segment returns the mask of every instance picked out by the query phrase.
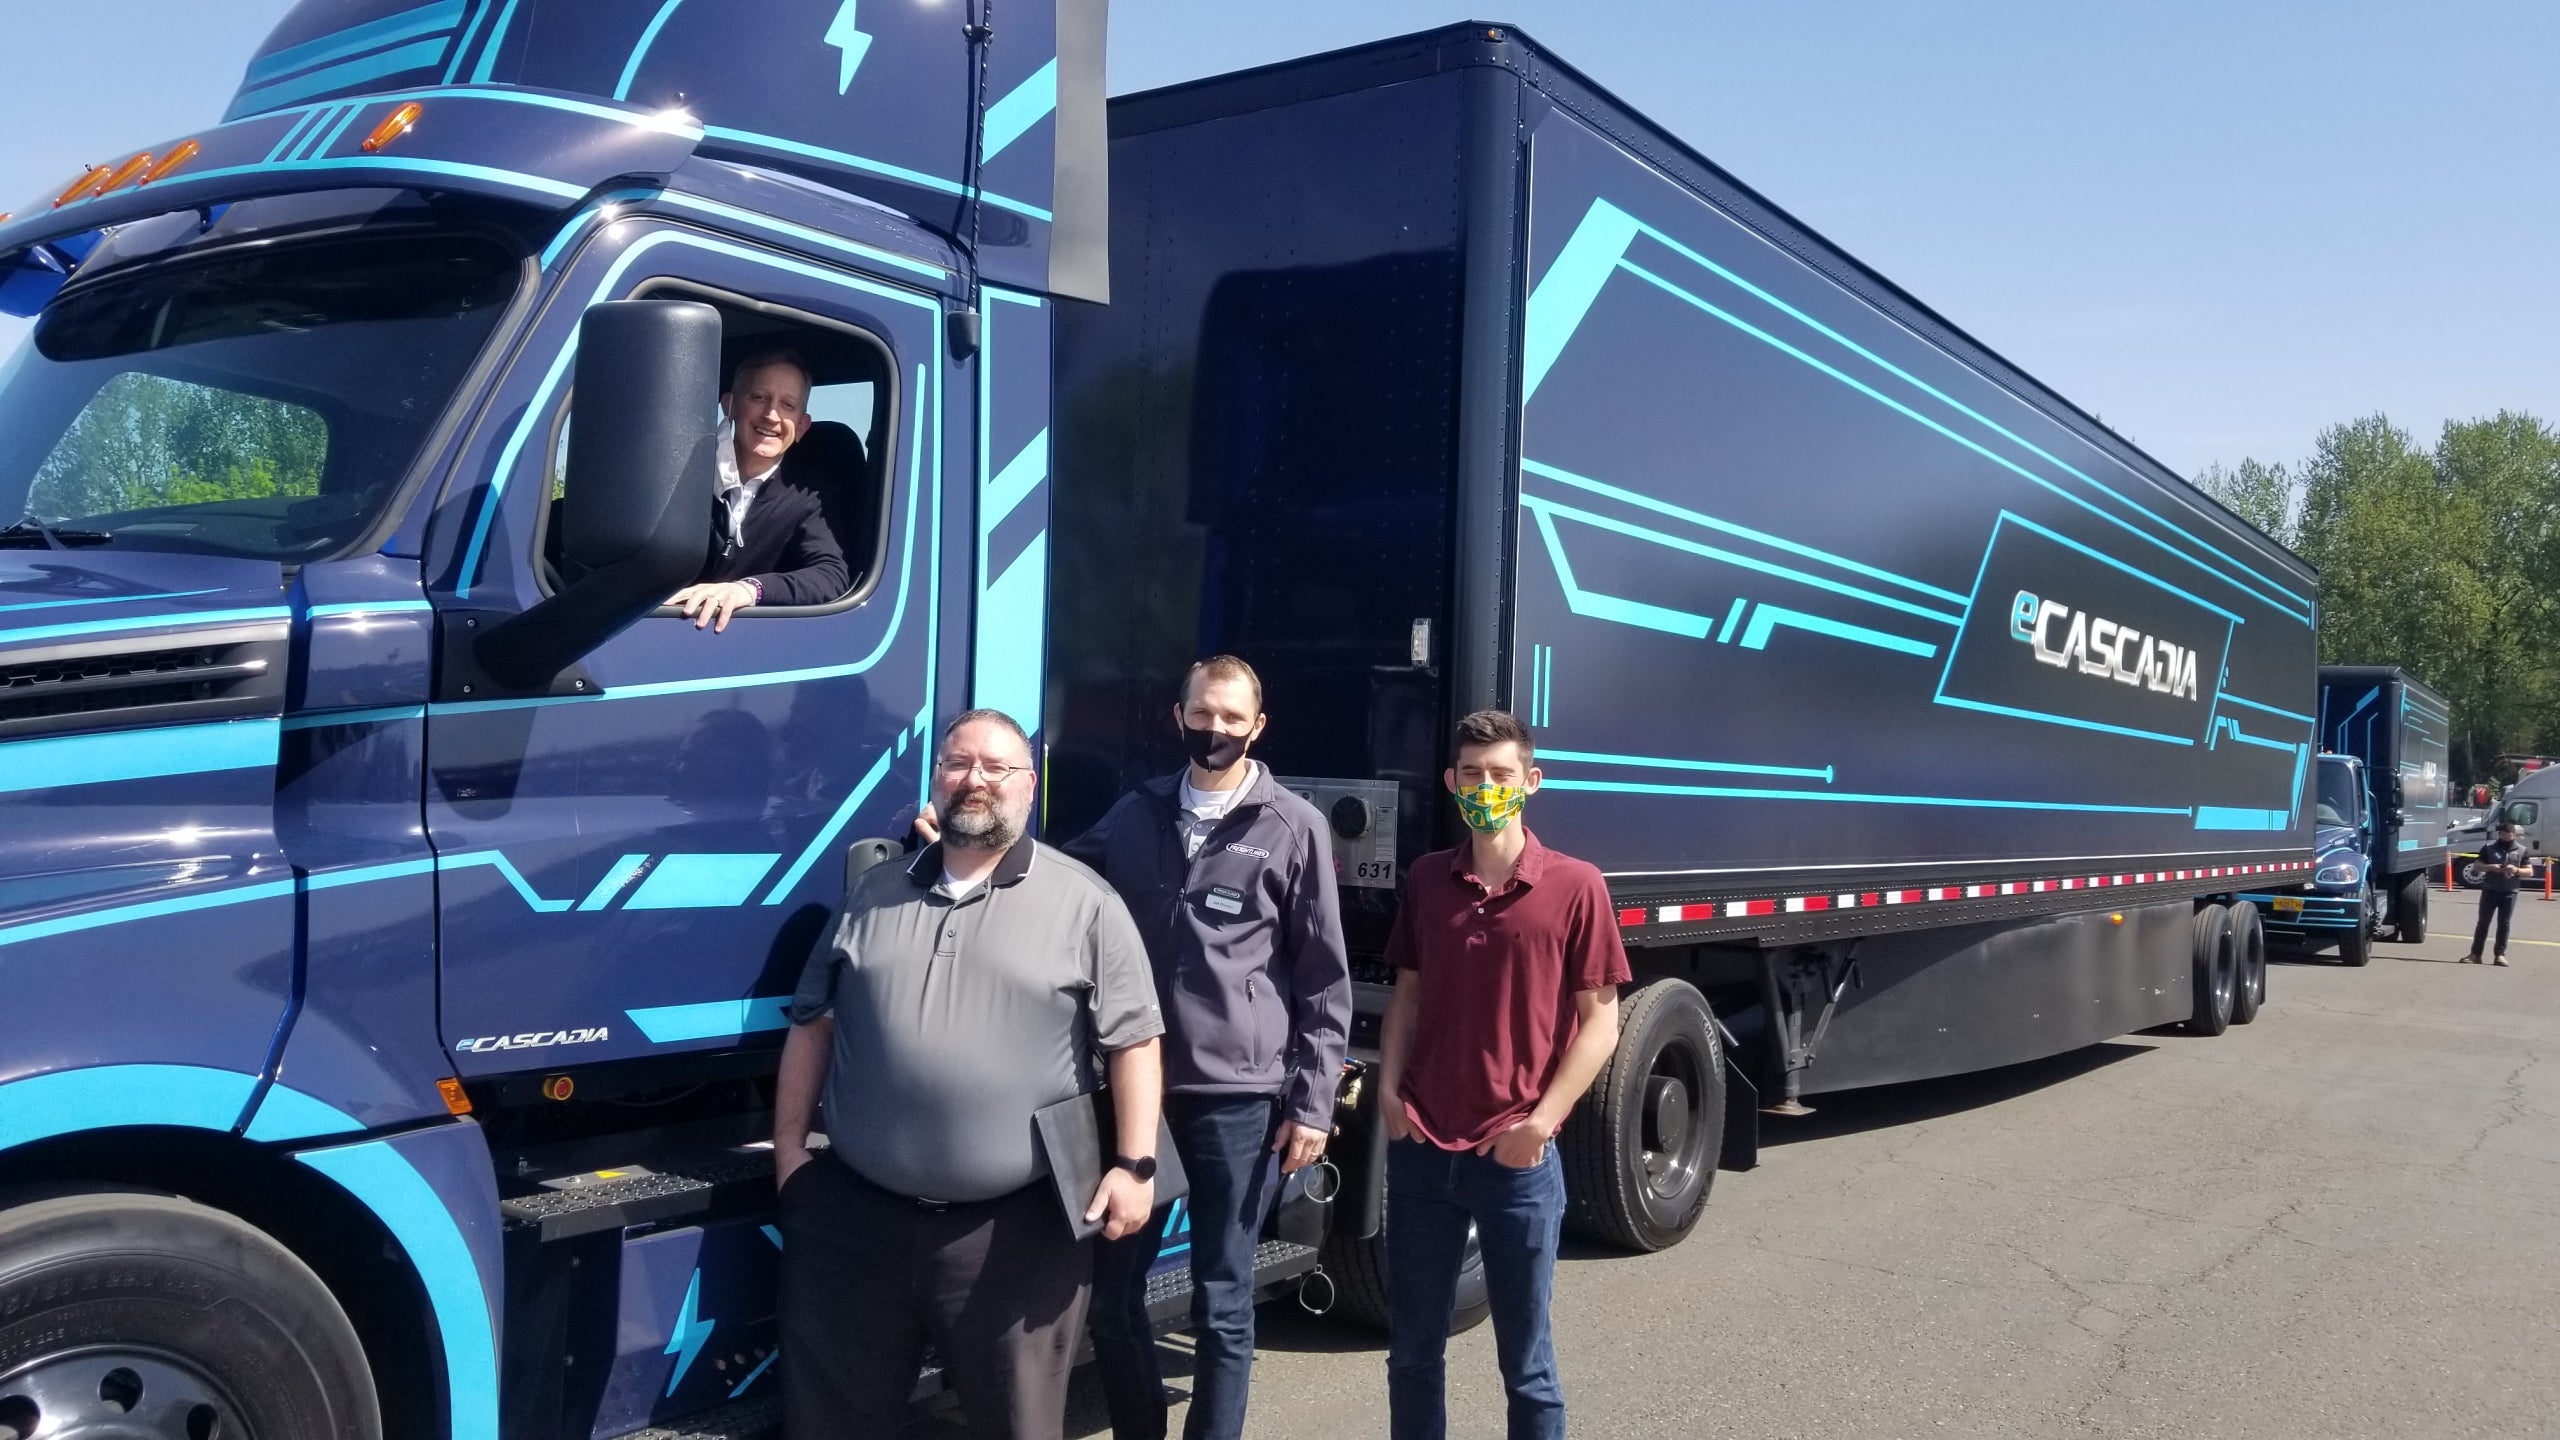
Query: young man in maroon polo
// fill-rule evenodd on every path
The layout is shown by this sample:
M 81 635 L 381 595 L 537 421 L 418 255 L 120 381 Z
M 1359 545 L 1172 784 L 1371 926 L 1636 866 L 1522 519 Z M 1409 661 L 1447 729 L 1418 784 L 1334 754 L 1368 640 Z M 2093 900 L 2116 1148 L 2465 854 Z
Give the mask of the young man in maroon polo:
M 1387 955 L 1400 972 L 1382 1032 L 1381 1105 L 1389 1130 L 1387 1249 L 1392 1440 L 1437 1440 L 1445 1434 L 1445 1345 L 1469 1221 L 1479 1233 L 1512 1440 L 1560 1440 L 1566 1429 L 1548 1311 L 1565 1193 L 1553 1136 L 1615 1050 L 1618 986 L 1632 978 L 1604 880 L 1596 867 L 1542 847 L 1519 818 L 1540 777 L 1527 728 L 1505 711 L 1469 714 L 1455 729 L 1455 766 L 1443 775 L 1470 832 L 1466 845 L 1421 857 L 1410 869 Z

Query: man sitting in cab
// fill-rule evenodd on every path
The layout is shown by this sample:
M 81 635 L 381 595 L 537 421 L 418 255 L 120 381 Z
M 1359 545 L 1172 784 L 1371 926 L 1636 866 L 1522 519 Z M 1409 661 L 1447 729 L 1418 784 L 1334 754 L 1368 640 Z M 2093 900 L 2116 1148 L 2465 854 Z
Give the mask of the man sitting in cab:
M 719 491 L 713 514 L 709 551 L 700 580 L 669 598 L 696 626 L 723 632 L 735 613 L 757 605 L 817 605 L 834 601 L 847 593 L 850 573 L 842 547 L 827 517 L 820 476 L 798 477 L 785 472 L 784 458 L 809 428 L 810 372 L 794 352 L 769 349 L 743 357 L 733 370 L 730 387 L 719 399 L 724 418 L 717 453 Z

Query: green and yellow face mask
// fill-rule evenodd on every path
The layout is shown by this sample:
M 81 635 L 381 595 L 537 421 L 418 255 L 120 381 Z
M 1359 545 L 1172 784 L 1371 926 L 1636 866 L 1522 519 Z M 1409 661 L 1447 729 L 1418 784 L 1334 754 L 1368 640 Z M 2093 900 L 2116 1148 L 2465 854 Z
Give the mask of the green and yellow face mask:
M 1490 834 L 1503 830 L 1523 809 L 1528 792 L 1524 787 L 1488 782 L 1455 790 L 1454 796 L 1465 824 L 1474 831 Z

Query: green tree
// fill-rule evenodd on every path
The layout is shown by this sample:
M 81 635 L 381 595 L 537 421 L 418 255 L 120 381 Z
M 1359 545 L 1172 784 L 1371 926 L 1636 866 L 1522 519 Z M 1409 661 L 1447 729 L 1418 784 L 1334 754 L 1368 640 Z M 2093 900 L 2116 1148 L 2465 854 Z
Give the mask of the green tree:
M 2283 464 L 2268 465 L 2249 457 L 2234 469 L 2215 464 L 2209 466 L 2195 478 L 2196 485 L 2244 520 L 2281 543 L 2292 545 L 2297 529 L 2297 485 Z

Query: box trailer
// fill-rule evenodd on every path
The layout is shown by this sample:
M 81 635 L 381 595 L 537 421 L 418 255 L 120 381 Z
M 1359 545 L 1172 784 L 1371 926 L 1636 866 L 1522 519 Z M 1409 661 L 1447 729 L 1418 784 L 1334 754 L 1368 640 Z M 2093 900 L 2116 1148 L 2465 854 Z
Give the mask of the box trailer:
M 1178 762 L 1162 707 L 1189 658 L 1232 650 L 1261 667 L 1275 719 L 1265 749 L 1283 773 L 1368 780 L 1364 794 L 1321 792 L 1354 859 L 1343 877 L 1371 1025 L 1390 977 L 1374 964 L 1403 866 L 1456 833 L 1438 790 L 1452 718 L 1505 704 L 1534 726 L 1545 780 L 1526 817 L 1542 839 L 1604 868 L 1639 972 L 1621 1053 L 1565 1135 L 1580 1226 L 1624 1245 L 1669 1245 L 1695 1223 L 1719 1154 L 1747 1159 L 1757 1113 L 1818 1092 L 2003 1065 L 2175 1020 L 2216 1030 L 2263 993 L 2254 911 L 2220 902 L 2248 885 L 2309 874 L 2317 586 L 2309 568 L 2113 433 L 1510 28 L 1473 24 L 1112 102 L 1111 304 L 1060 307 L 1050 824 L 1072 832 L 1130 781 Z
M 2319 673 L 2319 758 L 2314 794 L 2317 851 L 2313 876 L 2295 885 L 2255 888 L 2246 898 L 2259 907 L 2271 937 L 2317 947 L 2334 942 L 2344 964 L 2368 964 L 2377 937 L 2417 944 L 2427 937 L 2428 881 L 2454 851 L 2450 822 L 2450 706 L 2446 698 L 2396 667 L 2321 666 Z

